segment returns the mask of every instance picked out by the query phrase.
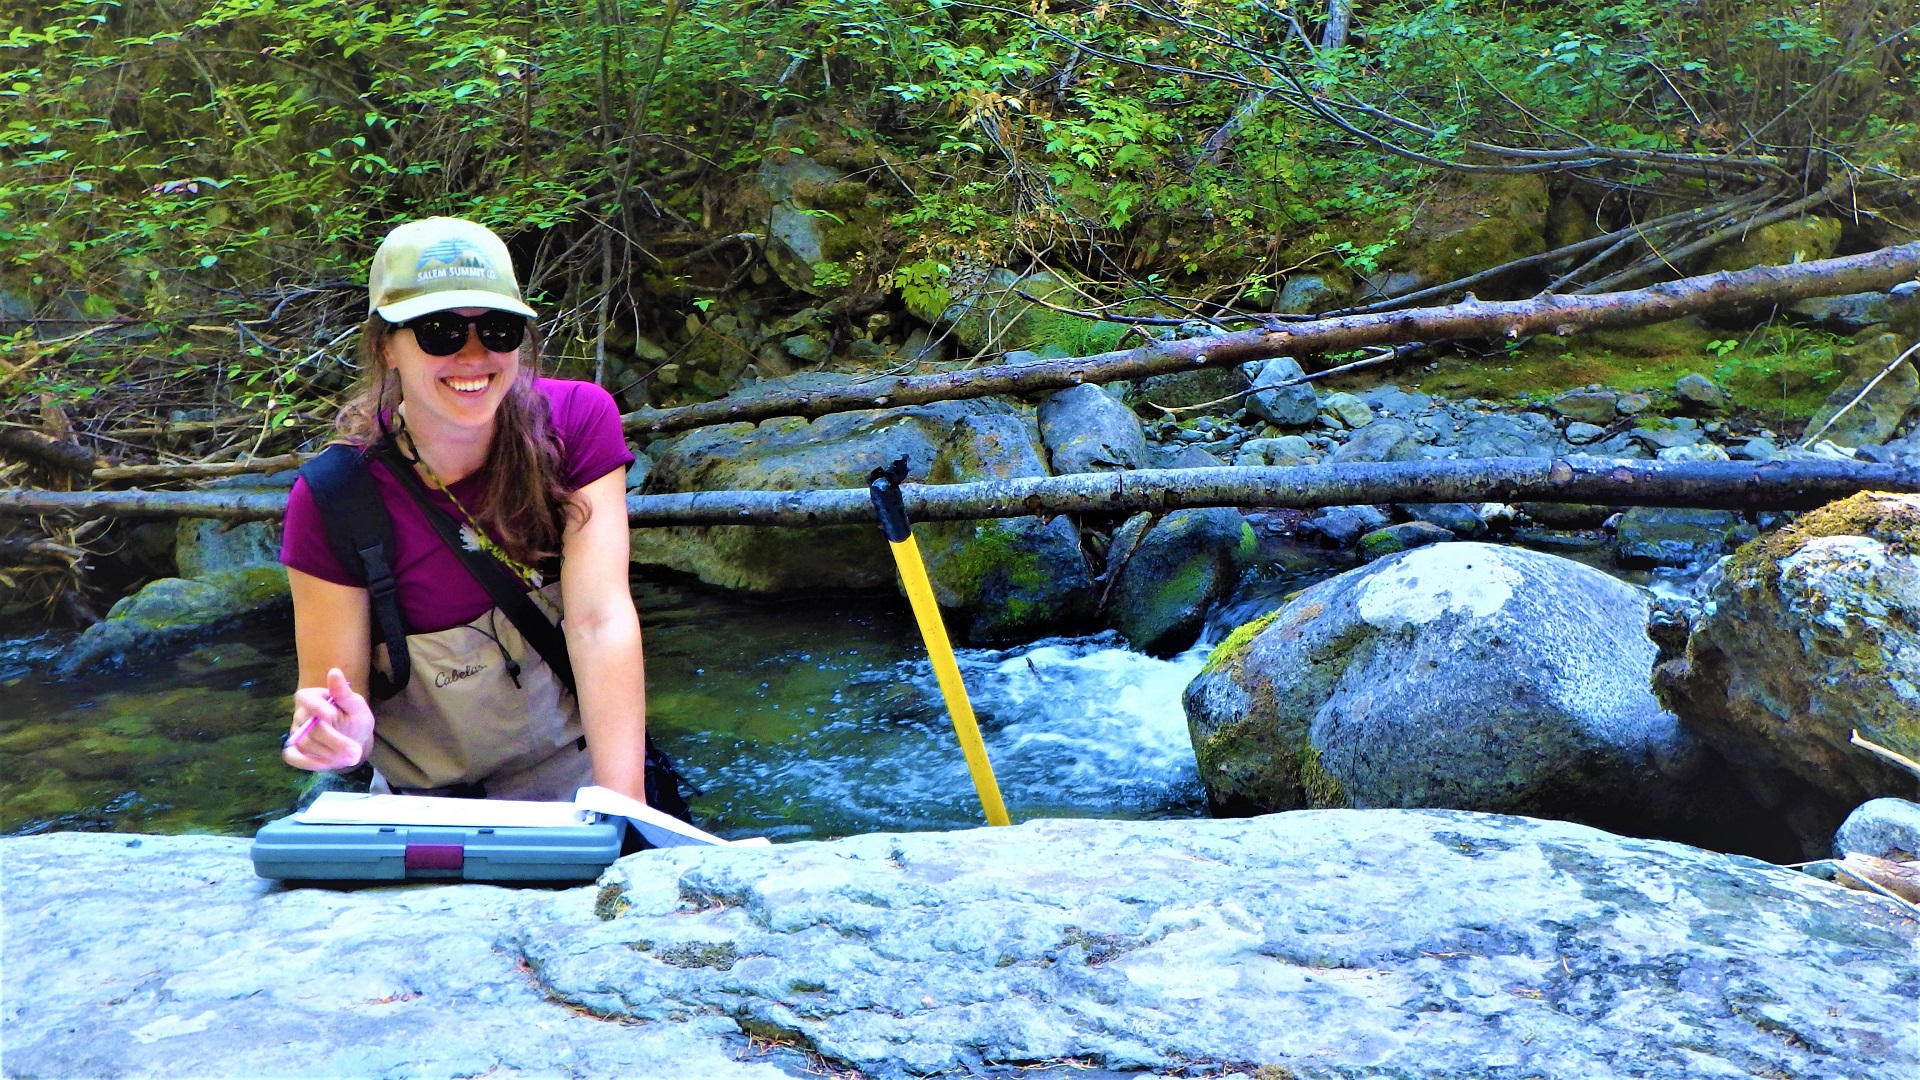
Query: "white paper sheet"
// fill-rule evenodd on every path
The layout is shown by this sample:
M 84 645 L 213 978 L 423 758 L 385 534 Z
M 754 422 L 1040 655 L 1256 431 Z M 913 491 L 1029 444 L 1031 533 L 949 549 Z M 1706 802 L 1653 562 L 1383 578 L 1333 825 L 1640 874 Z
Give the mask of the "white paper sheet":
M 341 792 L 324 792 L 309 807 L 295 815 L 295 819 L 306 824 L 360 824 L 461 827 L 573 827 L 592 819 L 588 810 L 574 803 L 472 799 Z
M 608 815 L 627 818 L 654 847 L 706 845 L 742 847 L 747 846 L 767 846 L 771 843 L 764 836 L 731 841 L 714 836 L 619 793 L 597 786 L 581 788 L 576 794 L 575 807 Z

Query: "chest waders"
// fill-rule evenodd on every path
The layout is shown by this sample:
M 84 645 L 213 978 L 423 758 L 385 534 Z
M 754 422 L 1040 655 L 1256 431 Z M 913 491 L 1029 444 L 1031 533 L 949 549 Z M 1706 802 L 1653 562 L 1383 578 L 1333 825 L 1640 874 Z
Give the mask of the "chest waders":
M 578 788 L 593 783 L 570 658 L 558 621 L 562 615 L 558 580 L 530 594 L 515 575 L 489 554 L 465 548 L 453 519 L 429 501 L 424 485 L 396 449 L 384 442 L 369 450 L 333 443 L 301 469 L 320 511 L 331 551 L 352 574 L 357 568 L 370 594 L 374 651 L 370 680 L 376 728 L 370 759 L 376 771 L 375 790 L 422 794 L 569 801 Z M 495 602 L 496 607 L 466 624 L 431 633 L 409 633 L 398 602 L 392 519 L 365 465 L 370 458 L 380 460 L 421 508 L 433 528 Z M 686 820 L 688 814 L 671 761 L 647 745 L 645 791 L 650 806 Z

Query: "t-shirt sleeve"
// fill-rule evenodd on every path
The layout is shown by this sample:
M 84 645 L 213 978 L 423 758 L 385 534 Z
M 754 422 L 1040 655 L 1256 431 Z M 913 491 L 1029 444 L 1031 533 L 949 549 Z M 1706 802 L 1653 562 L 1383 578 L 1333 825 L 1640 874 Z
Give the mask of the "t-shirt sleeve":
M 565 450 L 565 486 L 575 491 L 617 469 L 624 469 L 636 460 L 623 435 L 618 406 L 609 391 L 593 383 L 555 380 L 553 384 L 553 423 Z
M 348 572 L 334 554 L 328 542 L 320 511 L 303 477 L 296 480 L 291 492 L 283 527 L 280 561 L 288 567 L 336 584 L 364 588 L 364 582 Z

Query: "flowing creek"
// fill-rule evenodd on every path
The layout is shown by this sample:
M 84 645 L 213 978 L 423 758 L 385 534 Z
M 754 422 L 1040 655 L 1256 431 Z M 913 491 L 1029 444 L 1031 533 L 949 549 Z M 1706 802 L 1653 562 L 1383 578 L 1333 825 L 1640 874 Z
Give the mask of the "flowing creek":
M 976 796 L 905 603 L 884 596 L 749 604 L 675 582 L 635 578 L 646 635 L 650 731 L 698 791 L 690 797 L 697 822 L 721 835 L 805 839 L 893 829 L 951 829 L 981 822 Z M 310 781 L 277 758 L 295 671 L 289 621 L 234 632 L 176 658 L 58 683 L 38 674 L 62 642 L 51 636 L 0 642 L 0 834 L 59 829 L 246 833 L 297 804 Z M 1179 699 L 1204 658 L 1204 648 L 1166 661 L 1125 651 L 1110 636 L 1047 640 L 1004 651 L 960 650 L 960 662 L 1008 808 L 1017 821 L 1040 816 L 1194 817 L 1205 813 Z
M 674 580 L 634 578 L 646 635 L 650 731 L 685 772 L 696 822 L 722 835 L 809 839 L 887 830 L 952 829 L 981 823 L 979 805 L 905 602 L 870 596 L 749 603 Z M 244 833 L 298 805 L 313 783 L 277 758 L 295 672 L 289 620 L 233 632 L 179 656 L 62 682 L 38 674 L 63 641 L 52 635 L 0 641 L 0 835 L 61 829 Z M 1113 635 L 1049 639 L 1005 650 L 960 650 L 960 663 L 1006 803 L 1014 820 L 1064 816 L 1156 818 L 1205 815 L 1180 698 L 1215 639 L 1280 602 L 1279 597 L 1335 572 L 1322 567 L 1248 587 L 1209 626 L 1200 646 L 1167 660 L 1126 651 Z M 1662 591 L 1684 589 L 1685 581 L 1624 575 Z

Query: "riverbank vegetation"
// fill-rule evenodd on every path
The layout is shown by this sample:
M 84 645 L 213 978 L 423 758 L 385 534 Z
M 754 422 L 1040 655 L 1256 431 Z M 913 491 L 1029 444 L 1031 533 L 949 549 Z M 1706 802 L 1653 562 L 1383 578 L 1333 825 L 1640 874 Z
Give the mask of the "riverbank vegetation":
M 907 344 L 997 271 L 1069 282 L 1053 303 L 1110 318 L 1058 320 L 1040 348 L 1080 356 L 1149 332 L 1114 315 L 1236 326 L 1285 306 L 1302 315 L 1555 291 L 1611 291 L 1710 268 L 1724 246 L 1819 215 L 1811 239 L 1788 232 L 1765 261 L 1793 262 L 1801 242 L 1841 255 L 1912 239 L 1920 223 L 1911 6 L 1890 0 L 1382 2 L 1296 9 L 1283 3 L 904 3 L 899 0 L 576 0 L 413 7 L 295 0 L 64 0 L 22 9 L 0 33 L 0 424 L 125 465 L 219 464 L 289 454 L 322 439 L 353 371 L 365 259 L 393 222 L 432 213 L 472 217 L 508 234 L 563 371 L 606 383 L 630 409 L 713 399 L 745 380 L 823 364 L 890 370 L 919 361 Z M 1513 398 L 1677 363 L 1673 356 L 1604 348 L 1569 362 L 1553 351 L 1448 358 L 1459 392 Z M 1731 384 L 1771 388 L 1793 371 L 1803 420 L 1836 341 L 1780 327 L 1680 343 Z M 91 536 L 60 527 L 6 557 L 65 596 Z M 0 483 L 88 487 L 95 476 L 28 451 L 0 469 Z M 735 340 L 747 322 L 814 341 L 790 351 Z M 1285 290 L 1311 276 L 1326 290 L 1287 306 Z M 813 245 L 796 260 L 792 233 L 804 225 Z

